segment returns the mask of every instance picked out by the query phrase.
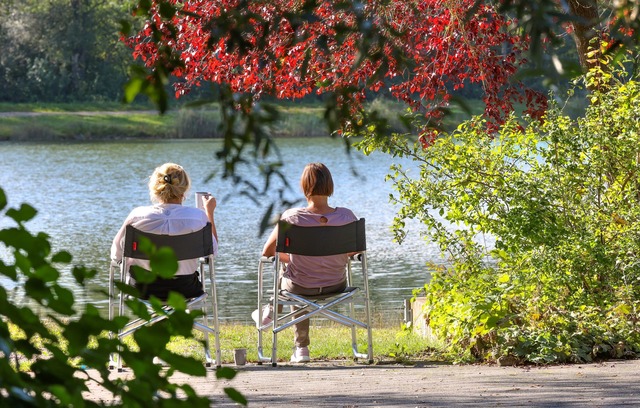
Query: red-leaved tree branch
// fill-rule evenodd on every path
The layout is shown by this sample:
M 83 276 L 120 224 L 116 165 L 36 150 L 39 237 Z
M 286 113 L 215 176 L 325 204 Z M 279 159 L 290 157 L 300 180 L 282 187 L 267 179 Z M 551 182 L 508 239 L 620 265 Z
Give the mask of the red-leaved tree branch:
M 500 124 L 518 102 L 524 104 L 531 115 L 540 118 L 546 107 L 546 97 L 511 79 L 523 63 L 528 41 L 516 28 L 515 22 L 501 14 L 493 7 L 470 0 L 317 1 L 273 0 L 269 1 L 209 0 L 153 0 L 140 2 L 148 19 L 142 30 L 127 40 L 134 50 L 134 56 L 141 58 L 150 69 L 166 69 L 167 74 L 178 78 L 174 85 L 177 97 L 186 93 L 193 87 L 209 81 L 228 85 L 233 92 L 250 94 L 255 101 L 266 94 L 285 99 L 297 99 L 313 93 L 333 95 L 338 111 L 347 113 L 340 116 L 339 129 L 353 127 L 367 95 L 384 92 L 403 102 L 433 122 L 461 88 L 477 83 L 483 87 L 486 118 L 491 127 Z

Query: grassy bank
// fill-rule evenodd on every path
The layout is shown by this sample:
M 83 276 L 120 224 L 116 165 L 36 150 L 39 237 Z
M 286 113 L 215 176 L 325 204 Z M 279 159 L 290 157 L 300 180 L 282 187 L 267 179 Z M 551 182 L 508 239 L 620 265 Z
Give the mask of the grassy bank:
M 0 103 L 0 141 L 80 141 L 126 139 L 165 139 L 220 138 L 220 115 L 216 105 L 195 109 L 180 107 L 161 115 L 150 106 L 144 105 L 125 105 L 114 103 L 86 104 L 12 104 Z M 324 117 L 324 106 L 320 104 L 312 104 L 288 102 L 279 105 L 281 119 L 270 128 L 273 137 L 326 137 L 329 133 Z M 406 108 L 400 103 L 376 99 L 370 106 L 387 116 L 392 127 L 397 130 L 403 129 L 397 117 Z M 446 119 L 454 124 L 461 117 L 459 112 Z
M 0 113 L 7 112 L 22 112 L 45 113 L 63 113 L 86 112 L 107 112 L 130 111 L 155 111 L 154 105 L 149 104 L 141 104 L 137 103 L 124 105 L 126 104 L 118 102 L 68 103 L 14 103 L 0 102 Z
M 213 107 L 206 109 L 180 109 L 161 115 L 155 111 L 99 111 L 94 109 L 82 111 L 42 110 L 25 110 L 0 113 L 0 140 L 9 141 L 47 141 L 133 139 L 175 139 L 220 138 L 220 115 L 218 110 Z M 325 136 L 329 133 L 322 119 L 322 107 L 292 107 L 284 109 L 281 120 L 273 126 L 272 133 L 274 137 L 310 137 Z
M 373 329 L 374 361 L 379 362 L 395 362 L 410 363 L 415 360 L 428 358 L 435 359 L 438 354 L 439 345 L 421 336 L 409 332 L 405 332 L 398 328 L 384 327 Z M 351 333 L 349 328 L 332 324 L 321 327 L 315 326 L 312 320 L 310 353 L 312 360 L 352 360 L 352 355 L 350 338 Z M 233 363 L 233 348 L 247 348 L 247 360 L 254 363 L 258 361 L 257 348 L 257 332 L 254 326 L 224 324 L 220 328 L 223 363 Z M 189 355 L 199 358 L 204 358 L 200 344 L 192 340 L 173 339 L 169 346 L 170 350 L 176 353 L 184 353 L 188 350 Z M 278 339 L 278 358 L 284 361 L 288 361 L 291 355 L 293 344 L 293 331 L 291 329 L 281 333 Z M 366 347 L 366 331 L 359 330 L 357 343 L 361 346 L 360 351 L 364 351 Z M 265 354 L 270 355 L 271 335 L 266 331 L 263 337 Z
M 439 351 L 443 347 L 434 341 L 408 331 L 404 331 L 397 327 L 374 327 L 373 332 L 374 358 L 375 363 L 402 363 L 409 364 L 418 360 L 440 360 Z M 310 353 L 312 361 L 335 360 L 352 361 L 350 337 L 351 333 L 349 328 L 330 322 L 316 325 L 312 320 Z M 230 323 L 220 324 L 220 340 L 223 364 L 233 364 L 233 349 L 238 348 L 247 348 L 247 363 L 258 363 L 257 344 L 257 331 L 254 326 Z M 196 340 L 177 337 L 172 339 L 168 346 L 169 350 L 177 354 L 204 360 L 204 355 L 201 343 Z M 279 347 L 278 356 L 281 361 L 288 361 L 292 348 L 293 330 L 289 329 L 280 334 L 278 341 Z M 24 338 L 17 326 L 10 326 L 10 335 L 14 340 Z M 267 331 L 263 336 L 265 354 L 270 354 L 271 338 Z M 363 352 L 366 347 L 366 332 L 359 329 L 358 341 Z M 34 338 L 29 340 L 35 347 L 44 350 L 42 340 Z M 47 325 L 55 335 L 60 336 L 60 328 L 51 322 Z M 21 369 L 28 370 L 32 362 L 21 358 Z M 124 341 L 133 348 L 137 348 L 130 335 Z M 201 332 L 196 332 L 196 339 L 203 339 Z

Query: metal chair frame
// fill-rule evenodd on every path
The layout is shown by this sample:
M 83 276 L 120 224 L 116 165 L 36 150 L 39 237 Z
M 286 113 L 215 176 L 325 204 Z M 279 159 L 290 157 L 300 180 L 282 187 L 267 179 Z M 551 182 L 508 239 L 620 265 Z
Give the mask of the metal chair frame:
M 362 358 L 373 364 L 372 331 L 370 317 L 369 290 L 366 251 L 365 220 L 361 219 L 343 226 L 300 227 L 280 220 L 276 245 L 276 256 L 260 258 L 258 269 L 258 309 L 261 316 L 266 297 L 270 296 L 273 318 L 272 322 L 258 327 L 258 352 L 259 364 L 270 361 L 273 367 L 277 366 L 277 335 L 282 331 L 306 319 L 320 315 L 338 323 L 351 327 L 352 352 L 355 360 Z M 347 286 L 344 291 L 326 295 L 310 296 L 303 296 L 291 293 L 280 288 L 280 273 L 282 265 L 277 254 L 284 253 L 314 256 L 323 256 L 354 252 L 358 253 L 350 257 L 345 267 Z M 356 328 L 367 329 L 367 353 L 359 353 L 356 338 Z M 270 328 L 272 335 L 272 348 L 270 357 L 264 354 L 263 345 L 263 331 Z M 352 264 L 358 262 L 360 265 L 362 288 L 353 286 Z M 271 293 L 265 285 L 265 265 L 273 264 L 273 289 Z M 355 307 L 354 303 L 356 299 L 361 299 L 364 305 L 365 320 L 361 321 L 355 318 Z M 337 312 L 331 308 L 344 303 L 348 303 L 348 315 Z M 295 306 L 300 309 L 288 313 L 278 311 L 284 306 Z M 303 311 L 309 311 L 304 315 L 290 319 Z
M 192 259 L 199 258 L 199 272 L 204 294 L 194 298 L 186 299 L 188 309 L 201 308 L 204 323 L 194 321 L 194 329 L 202 332 L 205 336 L 204 347 L 206 366 L 210 367 L 215 362 L 217 367 L 221 367 L 221 353 L 219 335 L 219 325 L 214 263 L 212 229 L 211 223 L 207 223 L 205 227 L 198 231 L 181 235 L 167 235 L 146 233 L 128 225 L 125 232 L 125 241 L 121 263 L 111 263 L 109 278 L 109 320 L 113 319 L 115 314 L 124 315 L 127 295 L 121 291 L 116 292 L 115 280 L 117 274 L 121 282 L 129 283 L 129 259 L 149 259 L 148 255 L 139 249 L 140 236 L 148 239 L 157 247 L 171 247 L 178 260 Z M 142 299 L 137 300 L 145 304 L 151 313 L 151 319 L 138 318 L 129 322 L 117 335 L 119 339 L 127 336 L 144 326 L 151 325 L 167 318 L 174 310 L 169 306 L 163 306 L 163 313 L 159 314 L 154 312 L 150 302 Z M 110 363 L 110 369 L 117 368 L 120 373 L 122 370 L 122 359 L 116 355 L 112 355 Z M 213 335 L 215 343 L 215 361 L 211 357 L 209 335 Z M 213 324 L 213 330 L 209 325 L 209 296 L 211 300 Z M 208 289 L 204 273 L 206 265 L 208 272 Z

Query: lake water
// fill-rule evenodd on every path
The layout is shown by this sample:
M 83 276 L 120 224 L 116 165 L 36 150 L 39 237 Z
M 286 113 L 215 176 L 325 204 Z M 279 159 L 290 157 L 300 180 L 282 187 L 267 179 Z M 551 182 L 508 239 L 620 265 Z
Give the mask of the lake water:
M 63 282 L 73 289 L 78 303 L 91 302 L 106 310 L 107 299 L 95 291 L 107 287 L 108 279 L 109 249 L 113 237 L 132 208 L 149 203 L 147 178 L 155 167 L 165 162 L 175 162 L 183 165 L 191 177 L 193 186 L 186 205 L 194 205 L 193 191 L 211 191 L 218 199 L 216 219 L 220 243 L 220 253 L 216 261 L 217 284 L 221 319 L 248 323 L 256 301 L 256 281 L 258 257 L 267 233 L 259 235 L 260 220 L 273 197 L 267 197 L 256 203 L 244 194 L 242 187 L 216 177 L 206 181 L 211 172 L 219 172 L 222 164 L 215 159 L 221 140 L 181 140 L 177 141 L 137 142 L 0 144 L 0 185 L 8 196 L 9 206 L 16 207 L 25 201 L 38 209 L 38 216 L 26 225 L 32 232 L 43 231 L 49 235 L 55 250 L 65 249 L 72 253 L 75 264 L 83 264 L 101 272 L 87 289 L 73 288 L 69 270 L 64 271 Z M 404 299 L 411 298 L 413 289 L 422 286 L 429 278 L 425 265 L 439 260 L 437 248 L 420 237 L 420 226 L 411 224 L 408 238 L 401 246 L 393 242 L 390 227 L 396 209 L 388 202 L 392 187 L 383 180 L 394 159 L 382 154 L 365 156 L 354 150 L 347 156 L 342 141 L 324 138 L 320 139 L 278 139 L 278 145 L 286 162 L 283 169 L 293 188 L 289 198 L 303 199 L 298 187 L 299 176 L 306 162 L 323 161 L 333 173 L 336 190 L 329 204 L 351 208 L 357 216 L 366 218 L 371 299 L 374 313 L 386 319 L 401 319 Z M 11 290 L 14 301 L 22 302 L 20 285 L 0 276 L 0 284 Z M 241 173 L 261 187 L 263 179 L 245 168 Z M 12 225 L 6 217 L 1 217 L 0 227 Z M 0 246 L 0 257 L 7 257 L 6 248 Z

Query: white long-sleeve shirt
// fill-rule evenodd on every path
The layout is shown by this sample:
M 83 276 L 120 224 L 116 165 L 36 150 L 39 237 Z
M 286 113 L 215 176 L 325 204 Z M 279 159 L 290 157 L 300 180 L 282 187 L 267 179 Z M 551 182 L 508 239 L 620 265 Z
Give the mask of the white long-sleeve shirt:
M 202 209 L 175 204 L 158 204 L 151 206 L 143 206 L 135 208 L 127 217 L 114 239 L 111 248 L 111 260 L 118 262 L 122 259 L 125 230 L 128 224 L 142 231 L 155 234 L 180 235 L 201 230 L 208 222 L 208 218 Z M 198 259 L 180 260 L 176 275 L 188 275 L 194 273 L 198 267 Z M 150 269 L 148 260 L 131 259 L 128 265 L 137 265 L 146 269 Z M 217 255 L 218 245 L 214 236 L 213 245 L 214 255 Z

